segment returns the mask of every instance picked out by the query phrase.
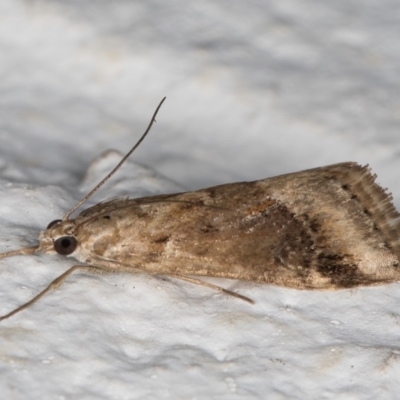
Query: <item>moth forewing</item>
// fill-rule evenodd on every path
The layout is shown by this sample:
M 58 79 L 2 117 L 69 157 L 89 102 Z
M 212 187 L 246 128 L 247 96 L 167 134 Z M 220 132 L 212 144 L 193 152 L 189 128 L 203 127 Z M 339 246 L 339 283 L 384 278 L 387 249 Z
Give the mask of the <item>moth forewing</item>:
M 391 203 L 389 195 L 376 184 L 367 167 L 362 167 L 354 163 L 343 163 L 258 181 L 229 184 L 187 193 L 138 199 L 119 199 L 97 205 L 79 215 L 74 222 L 78 240 L 79 260 L 85 262 L 81 255 L 86 254 L 94 265 L 105 265 L 106 261 L 114 268 L 130 266 L 154 274 L 193 275 L 241 279 L 270 283 L 301 289 L 336 289 L 390 282 L 400 279 L 399 264 L 399 215 Z

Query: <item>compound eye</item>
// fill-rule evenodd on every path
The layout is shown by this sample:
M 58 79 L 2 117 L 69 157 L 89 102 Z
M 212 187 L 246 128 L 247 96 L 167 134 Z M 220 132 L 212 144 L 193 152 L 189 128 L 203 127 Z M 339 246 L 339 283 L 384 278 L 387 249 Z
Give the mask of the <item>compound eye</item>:
M 62 220 L 61 220 L 57 219 L 59 220 L 55 220 L 51 222 L 50 222 L 46 229 L 49 229 L 60 222 L 62 222 Z
M 58 239 L 54 242 L 54 248 L 57 253 L 61 255 L 68 255 L 74 252 L 77 247 L 77 241 L 75 237 L 70 236 L 66 236 Z

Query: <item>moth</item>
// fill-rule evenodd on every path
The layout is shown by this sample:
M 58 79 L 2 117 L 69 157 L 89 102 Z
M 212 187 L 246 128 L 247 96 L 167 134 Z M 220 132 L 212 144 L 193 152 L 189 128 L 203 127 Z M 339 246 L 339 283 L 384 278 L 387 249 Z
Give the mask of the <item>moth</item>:
M 383 284 L 400 280 L 400 245 L 399 240 L 400 216 L 393 206 L 391 195 L 375 183 L 376 175 L 372 175 L 368 167 L 352 162 L 347 162 L 279 176 L 258 181 L 227 184 L 191 192 L 163 195 L 134 199 L 115 199 L 98 204 L 83 211 L 75 218 L 69 217 L 116 172 L 143 140 L 150 130 L 165 97 L 157 108 L 145 133 L 114 169 L 87 195 L 60 220 L 52 221 L 39 236 L 39 245 L 0 254 L 0 258 L 42 252 L 76 258 L 81 264 L 73 266 L 57 278 L 33 299 L 0 318 L 5 319 L 30 306 L 49 291 L 58 287 L 75 270 L 146 272 L 150 274 L 166 275 L 212 288 L 253 303 L 249 298 L 194 277 L 204 276 L 246 280 L 299 289 L 341 289 Z

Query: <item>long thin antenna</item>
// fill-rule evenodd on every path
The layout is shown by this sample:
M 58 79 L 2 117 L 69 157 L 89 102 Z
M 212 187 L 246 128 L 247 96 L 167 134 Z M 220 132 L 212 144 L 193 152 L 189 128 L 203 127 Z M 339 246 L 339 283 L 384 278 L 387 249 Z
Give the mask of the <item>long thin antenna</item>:
M 98 190 L 107 182 L 122 165 L 135 150 L 141 143 L 150 131 L 152 126 L 155 121 L 156 116 L 158 112 L 166 98 L 165 96 L 156 109 L 146 130 L 142 136 L 138 141 L 132 148 L 122 159 L 114 169 L 98 184 L 81 200 L 63 217 L 63 221 L 68 220 L 69 216 L 76 210 L 84 203 Z

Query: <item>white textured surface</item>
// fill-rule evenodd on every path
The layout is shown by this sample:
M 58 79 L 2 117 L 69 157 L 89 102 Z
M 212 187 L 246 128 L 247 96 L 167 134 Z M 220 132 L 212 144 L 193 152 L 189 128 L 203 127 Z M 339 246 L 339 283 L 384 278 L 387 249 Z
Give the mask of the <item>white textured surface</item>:
M 144 2 L 117 1 L 107 2 L 3 0 L 0 4 L 0 232 L 1 251 L 36 243 L 37 233 L 71 207 L 117 159 L 115 152 L 96 160 L 85 177 L 85 171 L 94 159 L 111 147 L 123 152 L 140 136 L 157 104 L 164 95 L 168 97 L 150 136 L 116 178 L 92 201 L 129 193 L 133 196 L 179 190 L 179 185 L 191 189 L 237 180 L 252 180 L 287 172 L 348 160 L 371 164 L 382 185 L 391 189 L 399 209 L 400 133 L 400 53 L 398 49 L 400 6 L 396 0 L 371 1 L 342 0 L 333 2 L 282 0 L 167 2 L 152 0 Z M 255 299 L 254 306 L 184 282 L 141 275 L 98 275 L 76 274 L 58 289 L 27 310 L 0 324 L 0 397 L 7 399 L 286 399 L 394 399 L 398 397 L 400 344 L 399 284 L 329 293 L 298 291 L 246 282 L 211 280 Z M 0 311 L 1 315 L 27 300 L 74 263 L 70 260 L 42 255 L 1 260 Z M 146 165 L 162 174 L 156 174 L 135 162 Z

